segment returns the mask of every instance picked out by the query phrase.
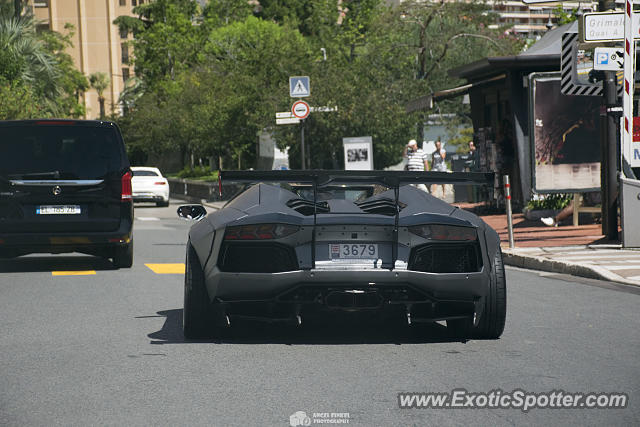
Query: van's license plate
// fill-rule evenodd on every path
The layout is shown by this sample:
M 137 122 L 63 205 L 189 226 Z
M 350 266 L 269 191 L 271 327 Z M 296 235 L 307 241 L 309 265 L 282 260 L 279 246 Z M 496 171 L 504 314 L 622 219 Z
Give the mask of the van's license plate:
M 378 259 L 378 244 L 353 244 L 330 244 L 330 259 L 343 259 L 347 258 L 354 259 Z
M 45 215 L 71 214 L 81 214 L 81 209 L 80 205 L 43 205 L 36 207 L 36 214 Z

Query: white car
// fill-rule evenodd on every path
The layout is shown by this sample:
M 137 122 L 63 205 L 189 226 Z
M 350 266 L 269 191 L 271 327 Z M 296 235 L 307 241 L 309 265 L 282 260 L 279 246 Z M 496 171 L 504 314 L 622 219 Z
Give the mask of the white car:
M 156 202 L 157 206 L 169 206 L 169 185 L 167 179 L 163 177 L 159 169 L 154 167 L 131 167 L 133 174 L 132 181 L 132 196 L 134 202 Z

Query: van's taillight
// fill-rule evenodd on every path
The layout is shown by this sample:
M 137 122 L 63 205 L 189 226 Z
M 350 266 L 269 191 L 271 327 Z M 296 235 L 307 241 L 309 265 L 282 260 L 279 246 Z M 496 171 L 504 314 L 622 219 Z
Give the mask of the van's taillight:
M 132 187 L 131 183 L 132 175 L 131 171 L 127 171 L 122 177 L 121 182 L 121 201 L 128 201 L 132 200 Z
M 38 125 L 74 125 L 77 123 L 74 121 L 68 120 L 62 121 L 44 120 L 42 121 L 36 121 L 35 124 Z
M 153 183 L 156 185 L 166 185 L 166 182 L 160 181 Z

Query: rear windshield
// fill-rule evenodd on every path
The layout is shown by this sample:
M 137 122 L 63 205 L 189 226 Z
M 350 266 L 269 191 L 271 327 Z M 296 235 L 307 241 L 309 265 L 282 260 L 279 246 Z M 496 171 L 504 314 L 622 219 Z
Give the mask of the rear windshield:
M 140 177 L 141 176 L 159 176 L 156 172 L 148 170 L 133 170 L 133 175 L 136 176 Z
M 0 127 L 0 166 L 0 175 L 6 178 L 13 179 L 88 179 L 104 178 L 107 174 L 119 171 L 122 167 L 122 146 L 116 129 L 112 128 L 71 125 L 25 125 Z

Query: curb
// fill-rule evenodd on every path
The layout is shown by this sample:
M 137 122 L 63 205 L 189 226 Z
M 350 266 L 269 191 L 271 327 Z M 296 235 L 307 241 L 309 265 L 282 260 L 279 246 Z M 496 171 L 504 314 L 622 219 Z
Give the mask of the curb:
M 640 283 L 626 279 L 598 266 L 591 266 L 563 261 L 555 261 L 543 257 L 527 256 L 511 252 L 507 249 L 503 249 L 504 259 L 504 264 L 517 267 L 535 270 L 566 274 L 575 276 L 607 281 L 639 287 Z

